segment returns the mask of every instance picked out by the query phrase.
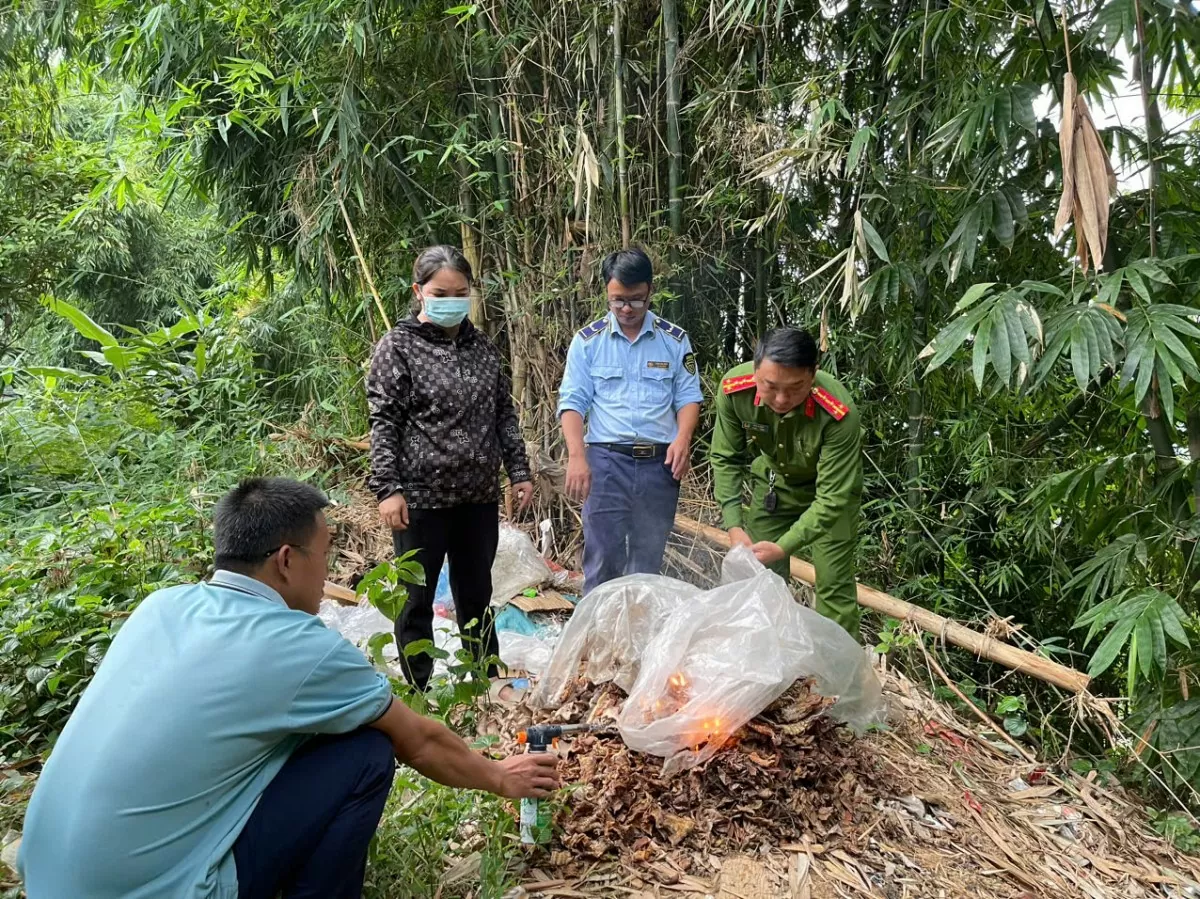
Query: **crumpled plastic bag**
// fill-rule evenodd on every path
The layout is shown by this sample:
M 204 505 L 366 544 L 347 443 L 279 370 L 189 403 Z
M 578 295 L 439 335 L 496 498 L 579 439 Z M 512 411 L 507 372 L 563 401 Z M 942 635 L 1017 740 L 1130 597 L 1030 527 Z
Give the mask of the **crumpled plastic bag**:
M 796 602 L 784 580 L 761 565 L 747 547 L 737 547 L 725 558 L 721 585 L 706 591 L 660 576 L 629 576 L 596 589 L 582 601 L 531 701 L 535 707 L 558 705 L 582 658 L 587 657 L 586 676 L 595 683 L 611 679 L 629 693 L 616 722 L 624 741 L 632 749 L 666 758 L 664 773 L 672 774 L 700 763 L 714 755 L 726 739 L 785 692 L 797 679 L 813 677 L 817 693 L 837 700 L 828 713 L 859 731 L 883 718 L 882 692 L 864 649 L 838 625 Z
M 529 674 L 536 675 L 546 670 L 549 665 L 559 638 L 559 632 L 553 629 L 545 629 L 533 634 L 525 634 L 514 631 L 497 631 L 499 656 L 506 667 L 512 670 L 522 670 Z
M 519 529 L 501 522 L 497 551 L 492 567 L 493 591 L 491 605 L 502 605 L 528 588 L 536 587 L 551 578 L 552 572 L 527 535 Z
M 638 675 L 643 655 L 649 643 L 676 609 L 700 595 L 701 590 L 684 582 L 657 575 L 630 575 L 604 583 L 580 600 L 565 627 L 549 666 L 530 697 L 534 707 L 556 707 L 564 692 L 577 676 L 581 661 L 588 660 L 584 675 L 594 683 L 614 682 L 626 692 L 631 689 Z
M 379 633 L 393 633 L 393 623 L 366 600 L 357 605 L 344 606 L 327 599 L 322 599 L 317 615 L 329 628 L 338 632 L 357 647 L 370 660 L 368 645 L 370 638 Z M 434 659 L 433 677 L 445 675 L 455 655 L 462 647 L 461 639 L 455 621 L 434 616 L 434 645 L 450 654 L 450 659 Z M 396 677 L 402 677 L 398 651 L 394 639 L 383 646 L 382 653 L 389 674 Z

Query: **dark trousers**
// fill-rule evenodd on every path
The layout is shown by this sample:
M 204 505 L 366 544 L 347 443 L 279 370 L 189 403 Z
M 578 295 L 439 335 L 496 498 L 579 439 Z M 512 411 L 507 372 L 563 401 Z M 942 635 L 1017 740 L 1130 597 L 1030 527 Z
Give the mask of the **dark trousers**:
M 423 691 L 427 688 L 433 669 L 433 660 L 427 653 L 418 653 L 406 658 L 402 649 L 414 641 L 433 640 L 433 602 L 436 586 L 444 560 L 449 562 L 449 583 L 455 606 L 457 620 L 466 645 L 478 661 L 499 654 L 490 602 L 492 590 L 491 568 L 495 558 L 499 535 L 498 504 L 467 504 L 441 509 L 410 509 L 408 530 L 393 532 L 394 549 L 398 555 L 416 549 L 415 560 L 423 566 L 426 585 L 408 585 L 409 599 L 395 623 L 395 633 L 400 652 L 402 669 L 409 683 Z M 488 666 L 488 677 L 496 675 L 495 664 Z
M 656 458 L 636 458 L 598 446 L 588 446 L 587 457 L 592 474 L 590 491 L 583 509 L 584 546 L 583 555 L 585 594 L 605 582 L 624 575 L 637 573 L 656 574 L 660 572 L 667 539 L 674 523 L 680 487 L 661 455 Z
M 392 785 L 395 768 L 394 750 L 387 736 L 371 727 L 340 735 L 315 737 L 295 751 L 267 787 L 233 847 L 241 899 L 357 899 L 361 898 L 369 843 L 375 832 Z

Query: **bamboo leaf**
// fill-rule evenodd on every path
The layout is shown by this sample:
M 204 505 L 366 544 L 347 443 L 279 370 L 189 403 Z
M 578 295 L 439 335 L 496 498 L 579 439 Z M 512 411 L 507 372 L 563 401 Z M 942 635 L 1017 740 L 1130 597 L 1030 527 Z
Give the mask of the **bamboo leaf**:
M 989 292 L 991 288 L 995 286 L 997 282 L 980 282 L 969 287 L 952 311 L 952 316 L 964 311 L 976 303 Z
M 1004 307 L 1000 304 L 996 304 L 990 317 L 992 334 L 991 341 L 991 356 L 993 366 L 1001 380 L 1006 386 L 1010 383 L 1012 371 L 1012 350 L 1009 337 L 1010 332 L 1004 316 Z
M 1131 635 L 1136 624 L 1136 619 L 1127 618 L 1119 621 L 1112 629 L 1101 643 L 1089 662 L 1088 673 L 1089 677 L 1095 678 L 1102 674 L 1114 663 L 1118 655 Z
M 852 139 L 847 156 L 846 169 L 847 177 L 854 173 L 858 168 L 862 155 L 867 148 L 871 140 L 876 134 L 875 129 L 869 126 L 864 126 L 857 131 Z
M 976 336 L 973 349 L 973 375 L 977 388 L 982 392 L 985 375 L 989 349 L 991 342 L 991 328 L 985 327 L 980 329 Z
M 880 236 L 872 224 L 867 219 L 859 217 L 863 233 L 868 244 L 878 258 L 886 264 L 890 264 L 890 260 L 884 243 Z
M 1083 330 L 1078 323 L 1071 330 L 1071 361 L 1075 378 L 1081 391 L 1085 391 L 1091 379 L 1090 374 L 1089 355 Z
M 995 215 L 994 215 L 992 229 L 1000 243 L 1007 248 L 1012 249 L 1015 233 L 1013 214 L 1007 196 L 1003 193 L 998 191 L 993 194 Z

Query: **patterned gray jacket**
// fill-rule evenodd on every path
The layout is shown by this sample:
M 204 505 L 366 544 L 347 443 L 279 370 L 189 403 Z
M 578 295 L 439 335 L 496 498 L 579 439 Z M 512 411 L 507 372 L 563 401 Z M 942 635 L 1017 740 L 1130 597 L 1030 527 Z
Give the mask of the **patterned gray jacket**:
M 499 497 L 499 468 L 502 460 L 513 483 L 530 480 L 529 464 L 511 394 L 511 383 L 495 345 L 466 319 L 453 339 L 441 328 L 413 317 L 396 325 L 376 344 L 367 381 L 371 434 L 371 473 L 368 484 L 379 500 L 401 491 L 410 507 L 420 509 L 444 508 L 462 504 L 496 502 Z

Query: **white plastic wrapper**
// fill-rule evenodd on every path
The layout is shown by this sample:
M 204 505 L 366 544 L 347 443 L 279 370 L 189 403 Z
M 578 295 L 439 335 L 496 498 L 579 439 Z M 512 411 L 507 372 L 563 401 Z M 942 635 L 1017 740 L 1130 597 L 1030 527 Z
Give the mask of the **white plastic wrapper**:
M 666 621 L 679 607 L 696 599 L 703 591 L 684 582 L 656 575 L 631 575 L 601 584 L 581 600 L 565 627 L 548 669 L 537 685 L 531 699 L 535 707 L 554 707 L 558 705 L 566 688 L 574 681 L 582 661 L 587 660 L 585 675 L 594 683 L 614 682 L 628 693 L 638 676 L 643 656 L 651 639 L 661 630 Z
M 492 568 L 493 593 L 491 605 L 502 605 L 528 588 L 539 586 L 551 577 L 552 572 L 530 539 L 523 531 L 502 522 L 500 526 L 497 552 Z
M 588 677 L 596 683 L 611 679 L 629 693 L 617 722 L 624 741 L 633 749 L 665 758 L 664 773 L 683 771 L 713 756 L 725 740 L 787 690 L 798 679 L 813 676 L 817 693 L 837 699 L 829 714 L 859 731 L 883 718 L 882 690 L 864 649 L 838 625 L 796 602 L 783 579 L 759 564 L 747 547 L 738 547 L 725 558 L 721 585 L 705 592 L 665 577 L 630 576 L 600 587 L 585 598 L 567 628 L 547 672 L 532 696 L 534 706 L 555 707 L 585 657 Z
M 500 657 L 505 666 L 513 670 L 522 670 L 531 675 L 539 675 L 548 668 L 560 635 L 552 631 L 540 632 L 534 635 L 527 635 L 512 631 L 499 631 L 497 635 Z
M 335 630 L 358 647 L 369 660 L 368 643 L 371 637 L 378 633 L 393 633 L 393 623 L 366 600 L 357 606 L 344 606 L 324 598 L 319 608 L 318 617 L 330 628 Z M 443 617 L 434 616 L 434 646 L 448 652 L 453 660 L 454 655 L 462 646 L 456 623 Z M 382 653 L 387 666 L 387 673 L 395 677 L 403 677 L 397 648 L 394 639 L 384 647 Z M 448 660 L 434 659 L 433 676 L 445 675 L 448 670 Z

